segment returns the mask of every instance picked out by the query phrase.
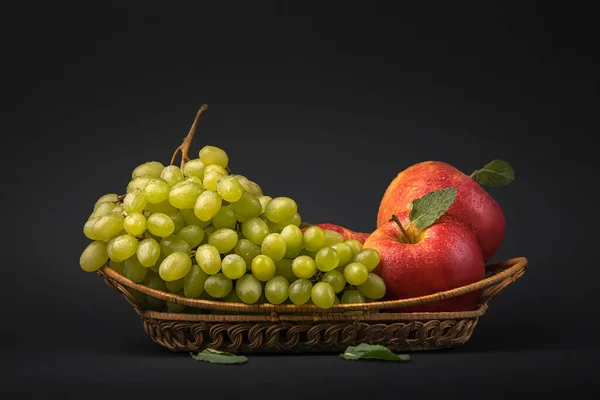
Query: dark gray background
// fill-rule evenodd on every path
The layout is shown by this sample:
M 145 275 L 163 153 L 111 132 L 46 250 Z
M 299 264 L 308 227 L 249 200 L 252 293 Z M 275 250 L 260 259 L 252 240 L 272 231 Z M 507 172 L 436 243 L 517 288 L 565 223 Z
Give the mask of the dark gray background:
M 118 396 L 153 398 L 166 394 L 227 397 L 243 390 L 246 395 L 288 397 L 394 396 L 495 397 L 549 393 L 574 395 L 576 390 L 599 388 L 592 364 L 598 356 L 596 318 L 598 271 L 593 259 L 595 242 L 595 152 L 590 136 L 598 132 L 597 28 L 590 10 L 530 3 L 508 8 L 504 3 L 476 2 L 460 6 L 422 2 L 420 6 L 390 8 L 382 3 L 276 2 L 194 2 L 194 7 L 144 3 L 103 2 L 95 4 L 22 1 L 2 13 L 3 84 L 2 89 L 3 259 L 2 365 L 9 371 L 0 376 L 0 392 L 15 397 L 87 397 Z M 374 230 L 378 204 L 388 183 L 404 168 L 424 160 L 443 160 L 468 173 L 497 157 L 511 162 L 517 177 L 511 186 L 489 190 L 506 213 L 506 238 L 493 261 L 525 255 L 531 264 L 525 276 L 494 300 L 466 346 L 447 351 L 414 354 L 411 364 L 355 363 L 332 356 L 255 356 L 242 368 L 195 363 L 185 354 L 172 354 L 145 338 L 139 319 L 121 297 L 97 277 L 80 271 L 77 261 L 87 242 L 81 230 L 95 200 L 104 193 L 123 191 L 134 166 L 149 160 L 168 162 L 202 102 L 210 105 L 193 144 L 194 153 L 204 144 L 220 146 L 229 153 L 232 168 L 257 181 L 268 194 L 294 197 L 303 217 L 310 222 L 334 222 L 362 231 Z

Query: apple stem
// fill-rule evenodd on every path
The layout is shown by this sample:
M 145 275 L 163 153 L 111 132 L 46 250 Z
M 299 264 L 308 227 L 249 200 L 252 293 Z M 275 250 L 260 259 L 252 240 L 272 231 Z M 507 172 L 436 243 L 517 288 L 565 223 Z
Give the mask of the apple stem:
M 186 162 L 190 160 L 188 155 L 189 149 L 191 145 L 192 140 L 196 131 L 198 121 L 204 112 L 207 110 L 208 106 L 205 104 L 203 104 L 198 111 L 188 134 L 185 138 L 180 146 L 176 148 L 171 160 L 170 165 L 173 165 L 178 152 L 181 152 L 181 168 L 182 170 Z
M 398 217 L 394 214 L 392 216 L 390 221 L 392 221 L 396 223 L 400 229 L 402 233 L 403 236 L 407 242 L 407 243 L 412 244 L 412 241 L 411 241 L 409 236 Z
M 469 178 L 476 179 L 476 176 L 478 172 L 478 170 L 475 170 L 470 176 L 471 177 Z

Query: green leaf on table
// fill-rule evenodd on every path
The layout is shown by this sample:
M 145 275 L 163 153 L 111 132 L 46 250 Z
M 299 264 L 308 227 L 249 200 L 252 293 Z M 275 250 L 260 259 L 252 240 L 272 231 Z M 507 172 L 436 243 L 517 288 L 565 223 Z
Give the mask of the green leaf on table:
M 196 355 L 189 353 L 194 360 L 220 364 L 240 364 L 245 363 L 249 360 L 244 356 L 239 356 L 232 353 L 215 350 L 208 348 L 201 352 Z
M 508 162 L 501 160 L 494 160 L 480 169 L 475 171 L 471 176 L 479 183 L 486 186 L 493 187 L 503 186 L 507 185 L 513 181 L 515 177 L 514 175 L 514 171 Z
M 386 347 L 379 345 L 371 345 L 362 343 L 356 346 L 349 346 L 344 353 L 340 355 L 343 358 L 349 360 L 370 359 L 401 362 L 409 361 L 411 356 L 402 354 L 396 354 Z
M 423 229 L 431 225 L 450 208 L 454 201 L 457 193 L 456 188 L 452 187 L 449 187 L 432 192 L 414 200 L 411 204 L 411 209 L 409 215 L 410 224 L 416 225 L 418 229 Z

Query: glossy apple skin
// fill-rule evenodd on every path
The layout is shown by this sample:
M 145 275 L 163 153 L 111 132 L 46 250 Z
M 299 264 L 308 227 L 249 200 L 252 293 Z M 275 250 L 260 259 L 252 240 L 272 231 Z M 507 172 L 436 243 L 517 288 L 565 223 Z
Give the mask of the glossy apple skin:
M 332 230 L 341 234 L 344 238 L 344 240 L 352 239 L 356 239 L 362 244 L 364 244 L 365 240 L 369 237 L 370 233 L 355 232 L 347 228 L 343 227 L 339 225 L 328 223 L 322 223 L 318 224 L 313 224 L 327 230 Z M 303 228 L 302 231 L 303 232 L 308 228 Z
M 463 225 L 452 222 L 438 222 L 425 229 L 419 234 L 414 232 L 413 227 L 409 228 L 409 234 L 416 234 L 420 240 L 415 244 L 401 243 L 402 232 L 395 222 L 388 222 L 379 227 L 366 241 L 363 247 L 376 249 L 380 255 L 381 261 L 375 271 L 386 283 L 386 300 L 402 299 L 432 294 L 452 289 L 479 281 L 485 277 L 485 265 L 479 244 L 471 232 Z M 482 292 L 478 290 L 461 296 L 412 307 L 384 311 L 391 312 L 428 312 L 465 311 L 475 309 L 477 300 Z M 398 215 L 404 226 L 408 226 L 408 211 Z
M 448 187 L 455 187 L 457 191 L 456 199 L 443 218 L 462 223 L 472 231 L 481 247 L 485 262 L 491 259 L 498 249 L 503 239 L 505 231 L 505 218 L 499 205 L 480 184 L 454 167 L 444 162 L 428 161 L 413 165 L 398 174 L 388 187 L 380 204 L 377 220 L 377 228 L 390 220 L 391 216 L 409 209 L 413 200 L 433 191 Z

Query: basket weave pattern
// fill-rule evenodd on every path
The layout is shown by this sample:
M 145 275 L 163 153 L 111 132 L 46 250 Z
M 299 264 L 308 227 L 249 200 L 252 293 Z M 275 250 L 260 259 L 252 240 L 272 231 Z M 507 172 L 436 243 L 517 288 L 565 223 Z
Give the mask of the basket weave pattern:
M 521 257 L 488 266 L 487 270 L 490 276 L 481 281 L 448 291 L 410 299 L 354 304 L 338 304 L 327 310 L 323 310 L 311 305 L 307 306 L 262 304 L 252 305 L 186 298 L 152 289 L 135 283 L 106 266 L 99 271 L 108 285 L 119 290 L 141 318 L 145 332 L 153 340 L 171 351 L 199 351 L 207 347 L 220 350 L 241 353 L 253 353 L 342 352 L 349 346 L 365 343 L 385 345 L 394 351 L 434 350 L 462 345 L 469 340 L 478 321 L 488 308 L 488 302 L 508 285 L 521 277 L 526 270 L 527 260 Z M 396 309 L 446 299 L 484 288 L 479 300 L 478 308 L 473 311 L 425 313 L 370 312 L 374 310 Z M 135 289 L 147 295 L 201 310 L 210 310 L 211 314 L 167 313 L 142 309 L 127 288 Z M 362 313 L 348 313 L 348 311 L 362 311 Z

